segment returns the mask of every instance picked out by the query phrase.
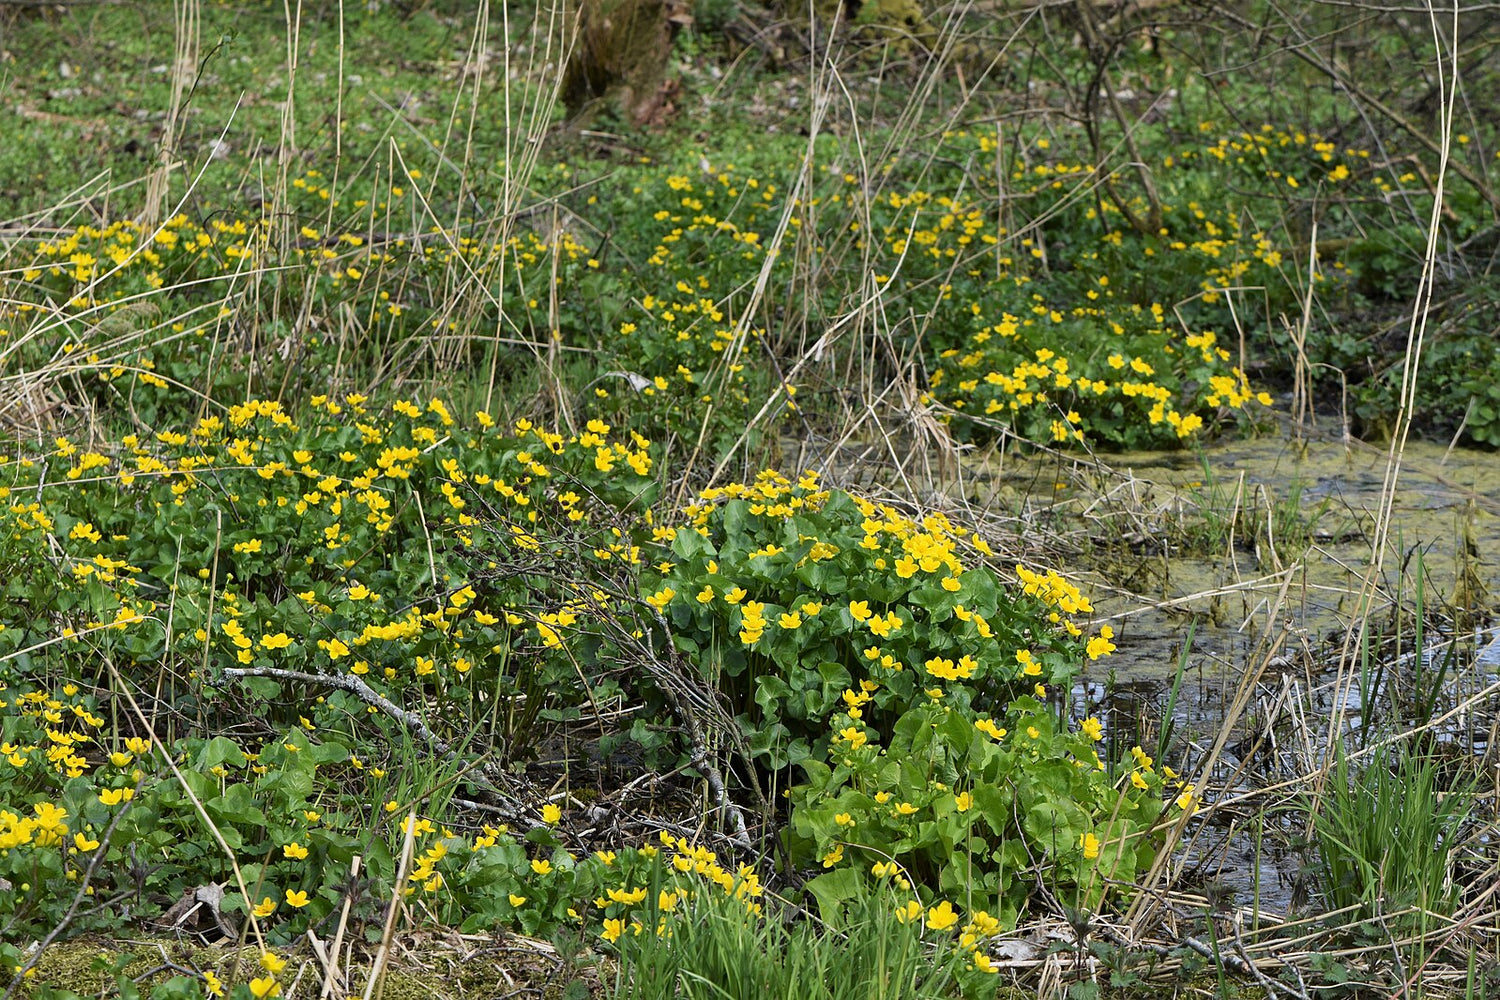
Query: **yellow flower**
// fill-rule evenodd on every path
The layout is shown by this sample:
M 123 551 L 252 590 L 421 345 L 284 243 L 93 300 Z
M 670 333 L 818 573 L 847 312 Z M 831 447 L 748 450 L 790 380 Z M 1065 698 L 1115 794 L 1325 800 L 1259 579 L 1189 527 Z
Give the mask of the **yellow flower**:
M 203 972 L 203 977 L 206 990 L 211 994 L 215 996 L 222 997 L 224 993 L 222 982 L 212 970 Z
M 992 937 L 998 934 L 1001 929 L 1000 921 L 983 910 L 972 911 L 971 918 L 971 927 L 979 935 L 983 937 Z
M 848 741 L 852 750 L 859 750 L 868 740 L 868 738 L 862 729 L 851 726 L 839 731 L 839 736 L 843 739 Z
M 1113 652 L 1118 647 L 1109 640 L 1113 632 L 1107 625 L 1101 629 L 1100 635 L 1088 641 L 1086 651 L 1091 660 L 1096 660 Z
M 927 911 L 927 923 L 930 928 L 937 931 L 943 931 L 954 925 L 958 920 L 958 915 L 947 900 L 943 900 L 938 906 L 931 908 Z
M 254 914 L 257 918 L 263 918 L 269 916 L 274 912 L 278 905 L 270 896 L 266 896 L 260 903 L 255 906 L 253 910 Z
M 281 991 L 280 985 L 271 977 L 261 977 L 250 980 L 249 987 L 253 996 L 260 1000 L 279 995 Z
M 285 969 L 287 962 L 272 952 L 264 952 L 261 957 L 260 962 L 261 966 L 269 973 L 274 976 L 278 975 Z
M 305 859 L 308 855 L 309 851 L 298 843 L 294 842 L 283 847 L 284 858 L 296 860 Z
M 606 919 L 603 923 L 603 930 L 601 935 L 605 941 L 612 943 L 618 940 L 625 928 L 623 919 L 612 918 Z
M 1098 839 L 1094 833 L 1090 832 L 1082 835 L 1081 842 L 1084 859 L 1094 859 L 1098 857 L 1100 849 L 1100 844 Z
M 973 795 L 969 792 L 965 791 L 955 797 L 955 806 L 958 812 L 966 812 L 973 806 Z
M 975 727 L 987 735 L 996 740 L 1000 740 L 1007 734 L 1007 730 L 997 727 L 992 720 L 985 719 L 975 722 Z
M 32 806 L 36 825 L 44 831 L 51 831 L 61 835 L 67 833 L 67 827 L 65 820 L 68 814 L 66 809 L 50 803 L 39 803 Z
M 526 902 L 527 897 L 511 893 L 507 895 L 510 905 L 514 908 L 518 908 Z
M 543 822 L 549 825 L 555 824 L 561 819 L 562 812 L 559 806 L 548 802 L 541 810 L 541 814 Z
M 915 814 L 919 810 L 909 802 L 902 801 L 894 807 L 897 814 L 904 816 Z
M 531 861 L 530 865 L 534 873 L 541 875 L 546 875 L 552 871 L 552 866 L 549 860 L 545 859 L 535 859 Z
M 848 608 L 851 616 L 856 621 L 863 622 L 869 619 L 872 614 L 867 601 L 850 601 Z
M 924 667 L 931 675 L 948 680 L 958 680 L 959 674 L 956 665 L 949 659 L 938 657 L 934 657 L 924 662 Z
M 1141 790 L 1146 790 L 1149 786 L 1139 771 L 1131 771 L 1131 781 L 1134 787 Z
M 308 905 L 309 901 L 308 895 L 305 891 L 295 890 L 288 890 L 285 895 L 285 900 L 288 905 L 294 908 L 300 908 Z
M 1088 738 L 1096 742 L 1101 740 L 1103 735 L 1102 725 L 1098 719 L 1094 717 L 1090 717 L 1081 723 L 1081 730 Z
M 802 620 L 799 613 L 794 612 L 790 613 L 784 613 L 780 616 L 779 621 L 781 628 L 788 630 L 796 630 L 801 626 Z
M 911 900 L 906 903 L 896 907 L 895 915 L 899 922 L 904 924 L 920 919 L 924 909 L 918 900 Z

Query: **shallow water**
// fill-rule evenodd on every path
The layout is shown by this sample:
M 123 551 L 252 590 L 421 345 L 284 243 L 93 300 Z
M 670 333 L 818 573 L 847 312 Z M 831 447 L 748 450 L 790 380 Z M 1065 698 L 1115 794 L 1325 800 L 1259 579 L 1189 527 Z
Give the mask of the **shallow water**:
M 1348 729 L 1393 721 L 1364 714 L 1364 696 L 1374 705 L 1431 698 L 1439 711 L 1500 678 L 1500 634 L 1484 627 L 1500 591 L 1500 455 L 1411 442 L 1403 455 L 1382 565 L 1372 570 L 1372 542 L 1388 464 L 1384 449 L 1361 444 L 1263 439 L 1228 443 L 1196 454 L 1140 452 L 1103 457 L 1107 469 L 1010 460 L 992 478 L 995 499 L 1005 506 L 1042 481 L 1052 484 L 1056 512 L 1089 526 L 1096 621 L 1114 624 L 1118 651 L 1085 669 L 1072 691 L 1074 712 L 1101 715 L 1118 746 L 1156 746 L 1163 724 L 1173 727 L 1167 756 L 1175 768 L 1190 773 L 1219 735 L 1229 706 L 1247 672 L 1266 662 L 1250 705 L 1229 737 L 1212 778 L 1227 793 L 1246 791 L 1317 767 L 1336 710 Z M 1248 815 L 1202 824 L 1184 853 L 1185 886 L 1284 912 L 1306 899 L 1308 857 L 1275 846 L 1281 838 Z M 1407 609 L 1405 645 L 1378 646 L 1365 692 L 1358 667 L 1338 670 L 1363 584 L 1370 572 L 1377 580 L 1369 604 L 1372 627 L 1389 627 L 1396 604 Z M 1463 713 L 1439 734 L 1467 754 L 1485 754 L 1494 698 L 1478 712 Z M 1421 567 L 1423 608 L 1433 622 L 1420 655 L 1412 655 L 1410 627 Z M 1169 692 L 1180 666 L 1183 678 L 1168 717 Z
M 1500 679 L 1500 633 L 1490 628 L 1500 590 L 1500 455 L 1411 441 L 1404 450 L 1380 566 L 1372 571 L 1373 539 L 1387 471 L 1386 448 L 1331 438 L 1299 442 L 1288 436 L 1226 442 L 1199 451 L 1141 452 L 1105 455 L 970 455 L 946 464 L 933 449 L 915 448 L 907 476 L 893 483 L 889 459 L 903 452 L 893 441 L 850 445 L 828 463 L 843 481 L 904 497 L 936 481 L 934 503 L 956 504 L 1016 547 L 1006 555 L 1061 571 L 1092 596 L 1096 623 L 1115 627 L 1116 653 L 1086 666 L 1070 693 L 1074 718 L 1097 714 L 1104 722 L 1113 760 L 1138 742 L 1155 755 L 1164 725 L 1172 727 L 1163 762 L 1195 778 L 1246 676 L 1265 664 L 1208 780 L 1213 799 L 1255 791 L 1317 769 L 1324 756 L 1336 712 L 1348 733 L 1367 726 L 1379 733 L 1411 721 L 1380 717 L 1370 708 L 1430 702 L 1437 714 Z M 1190 824 L 1176 886 L 1227 904 L 1285 913 L 1314 904 L 1311 851 L 1286 847 L 1304 832 L 1289 810 L 1264 815 L 1256 802 Z M 1484 755 L 1499 703 L 1492 697 L 1437 732 L 1463 756 Z M 1367 575 L 1375 577 L 1366 604 L 1372 634 L 1401 637 L 1372 644 L 1365 690 L 1357 663 L 1339 672 Z M 1421 655 L 1412 652 L 1418 577 L 1427 626 Z M 809 458 L 816 445 L 788 441 L 787 454 Z M 1175 703 L 1167 704 L 1180 666 L 1181 680 Z

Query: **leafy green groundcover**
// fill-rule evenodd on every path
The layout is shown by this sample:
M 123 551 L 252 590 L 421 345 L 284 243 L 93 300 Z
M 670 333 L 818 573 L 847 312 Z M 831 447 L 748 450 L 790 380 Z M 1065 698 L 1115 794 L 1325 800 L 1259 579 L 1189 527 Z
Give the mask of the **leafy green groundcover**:
M 791 845 L 829 871 L 809 884 L 827 912 L 858 893 L 858 880 L 891 878 L 928 887 L 947 897 L 999 905 L 1005 923 L 1014 923 L 1043 874 L 1055 891 L 1074 892 L 1080 905 L 1098 906 L 1112 880 L 1128 881 L 1153 858 L 1150 831 L 1161 810 L 1162 780 L 1142 753 L 1128 774 L 1112 774 L 1093 749 L 1103 730 L 1094 718 L 1072 728 L 1047 702 L 1049 684 L 1066 689 L 1084 658 L 1096 659 L 1114 649 L 1108 625 L 1091 638 L 1074 618 L 1092 610 L 1087 599 L 1061 577 L 1016 566 L 1020 587 L 1008 585 L 981 557 L 992 554 L 981 536 L 936 513 L 919 519 L 854 495 L 767 472 L 750 485 L 710 490 L 687 509 L 688 526 L 658 532 L 664 548 L 646 578 L 647 601 L 661 609 L 677 641 L 730 699 L 753 754 L 771 770 L 794 763 L 804 780 L 791 788 Z M 1181 806 L 1192 807 L 1191 789 L 1182 789 Z
M 148 916 L 206 882 L 229 884 L 225 909 L 254 917 L 267 945 L 290 941 L 340 907 L 356 854 L 374 886 L 392 884 L 407 828 L 416 842 L 407 887 L 431 919 L 475 930 L 504 925 L 539 934 L 581 924 L 612 938 L 631 920 L 645 876 L 622 864 L 642 851 L 574 857 L 557 829 L 568 817 L 550 803 L 510 832 L 497 826 L 463 831 L 445 805 L 465 753 L 520 760 L 544 727 L 566 726 L 583 705 L 665 704 L 626 657 L 667 627 L 674 643 L 733 706 L 759 769 L 791 788 L 788 839 L 795 862 L 827 871 L 809 885 L 830 918 L 881 882 L 902 896 L 906 918 L 998 929 L 1015 923 L 1040 880 L 1090 906 L 1150 859 L 1164 778 L 1139 751 L 1132 768 L 1114 773 L 1094 753 L 1098 721 L 1071 726 L 1045 700 L 1086 659 L 1112 650 L 1109 631 L 1084 632 L 1088 601 L 1061 577 L 1017 567 L 1018 587 L 986 564 L 987 543 L 939 514 L 919 519 L 857 496 L 774 474 L 706 492 L 681 512 L 656 518 L 653 445 L 595 420 L 571 436 L 476 415 L 460 422 L 441 401 L 317 398 L 300 419 L 273 402 L 251 400 L 177 430 L 87 447 L 68 440 L 1 466 L 0 565 L 8 597 L 0 611 L 0 872 L 17 890 L 0 897 L 9 942 L 44 936 L 80 893 Z M 85 904 L 74 913 L 72 930 L 112 928 L 119 911 Z M 693 845 L 676 844 L 689 869 L 709 862 Z

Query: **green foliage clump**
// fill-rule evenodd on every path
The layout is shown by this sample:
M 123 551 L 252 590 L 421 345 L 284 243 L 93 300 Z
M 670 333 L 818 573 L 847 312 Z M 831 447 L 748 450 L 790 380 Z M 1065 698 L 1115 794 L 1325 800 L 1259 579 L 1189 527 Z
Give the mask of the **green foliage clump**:
M 83 447 L 59 437 L 44 454 L 3 463 L 0 559 L 6 598 L 0 610 L 0 804 L 0 873 L 18 889 L 0 901 L 10 925 L 40 937 L 65 913 L 76 886 L 102 898 L 131 898 L 133 913 L 150 918 L 197 886 L 245 881 L 226 913 L 257 909 L 277 941 L 329 915 L 342 898 L 355 854 L 378 883 L 393 880 L 402 837 L 393 825 L 413 810 L 440 817 L 468 756 L 525 762 L 539 728 L 575 717 L 581 705 L 621 697 L 606 630 L 592 624 L 633 608 L 634 536 L 656 490 L 650 443 L 592 420 L 579 435 L 553 434 L 522 421 L 504 429 L 483 412 L 463 426 L 438 399 L 375 408 L 350 395 L 316 398 L 300 420 L 272 401 L 249 400 L 175 430 Z M 507 909 L 512 894 L 543 898 L 524 886 L 534 861 L 570 868 L 560 841 L 532 822 L 529 854 L 491 828 L 476 872 L 453 873 L 465 913 L 532 931 L 554 928 L 577 900 L 561 889 L 524 913 Z M 114 926 L 113 910 L 87 907 L 73 930 Z M 446 885 L 435 865 L 419 866 L 421 891 L 435 894 Z M 418 837 L 434 833 L 432 819 L 413 819 Z
M 1302 803 L 1311 816 L 1319 858 L 1318 872 L 1321 888 L 1331 910 L 1351 912 L 1355 919 L 1393 925 L 1409 932 L 1422 933 L 1430 920 L 1453 913 L 1462 887 L 1453 878 L 1454 855 L 1472 807 L 1471 788 L 1443 794 L 1439 761 L 1417 749 L 1381 747 L 1360 764 L 1352 765 L 1342 740 L 1334 744 L 1334 760 L 1327 789 L 1319 801 Z
M 644 586 L 678 643 L 728 698 L 755 757 L 771 770 L 797 764 L 806 779 L 791 790 L 791 841 L 800 858 L 834 870 L 810 884 L 826 909 L 835 909 L 871 873 L 951 897 L 996 900 L 1010 922 L 1022 911 L 1040 870 L 1097 904 L 1109 878 L 1127 878 L 1152 860 L 1150 829 L 1159 814 L 1162 780 L 1142 753 L 1118 788 L 1092 747 L 1102 732 L 1096 719 L 1073 732 L 1046 706 L 1047 684 L 1067 686 L 1081 661 L 1113 650 L 1108 628 L 1089 639 L 1072 617 L 1090 610 L 1089 601 L 1059 576 L 1016 567 L 1022 584 L 1012 588 L 976 557 L 991 553 L 981 538 L 935 513 L 919 520 L 846 492 L 822 490 L 810 474 L 795 482 L 768 472 L 752 483 L 707 491 L 687 509 L 688 524 L 659 532 L 663 545 Z
M 956 996 L 961 982 L 977 988 L 986 977 L 987 955 L 955 946 L 947 928 L 924 935 L 923 921 L 898 918 L 906 913 L 898 894 L 888 888 L 863 896 L 836 927 L 821 929 L 808 920 L 790 924 L 773 915 L 750 912 L 731 898 L 714 894 L 673 902 L 674 913 L 657 924 L 663 932 L 621 935 L 618 945 L 621 960 L 613 995 L 620 1000 L 708 1000 L 725 996 L 823 1000 L 863 1000 L 873 996 L 899 1000 L 928 1000 Z
M 594 421 L 580 434 L 564 437 L 521 423 L 503 430 L 485 413 L 465 430 L 442 403 L 399 400 L 383 415 L 371 412 L 360 395 L 341 400 L 317 397 L 310 420 L 298 423 L 273 401 L 251 401 L 148 440 L 128 434 L 113 447 L 88 451 L 61 437 L 46 459 L 13 461 L 1 517 L 12 541 L 3 552 L 6 596 L 0 654 L 40 644 L 47 652 L 17 659 L 32 671 L 63 664 L 71 679 L 111 686 L 98 663 L 72 651 L 87 648 L 126 664 L 196 663 L 160 692 L 183 704 L 203 705 L 227 669 L 247 672 L 253 695 L 272 706 L 299 676 L 344 675 L 397 702 L 435 696 L 459 717 L 492 698 L 489 737 L 504 747 L 520 741 L 539 714 L 585 698 L 571 662 L 560 652 L 561 635 L 629 590 L 631 518 L 642 515 L 656 489 L 649 443 Z M 14 491 L 38 483 L 48 464 L 60 465 L 55 488 L 41 486 L 30 503 Z M 268 720 L 294 725 L 299 712 L 272 707 Z M 337 728 L 354 738 L 350 718 L 339 704 Z M 594 568 L 588 581 L 577 577 L 581 559 Z M 474 733 L 466 722 L 449 735 Z

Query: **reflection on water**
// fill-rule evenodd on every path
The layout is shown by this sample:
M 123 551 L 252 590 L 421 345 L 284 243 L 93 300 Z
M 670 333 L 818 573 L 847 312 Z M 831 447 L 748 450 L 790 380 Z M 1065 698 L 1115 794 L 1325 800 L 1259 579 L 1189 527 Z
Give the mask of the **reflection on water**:
M 1105 720 L 1114 752 L 1139 743 L 1154 752 L 1168 729 L 1166 758 L 1179 770 L 1194 774 L 1222 730 L 1242 679 L 1265 663 L 1249 703 L 1225 741 L 1211 781 L 1221 799 L 1311 771 L 1323 760 L 1332 716 L 1342 717 L 1345 732 L 1378 731 L 1442 713 L 1495 683 L 1500 673 L 1500 632 L 1484 627 L 1500 584 L 1500 455 L 1409 444 L 1392 504 L 1387 546 L 1370 598 L 1371 652 L 1361 668 L 1347 639 L 1371 565 L 1372 537 L 1386 476 L 1386 452 L 1367 445 L 1260 440 L 1226 444 L 1199 454 L 1146 452 L 1102 457 L 1107 468 L 1063 469 L 1057 463 L 1013 460 L 988 483 L 998 506 L 1015 505 L 1041 481 L 1053 486 L 1056 513 L 1091 527 L 1096 545 L 1082 559 L 1091 569 L 1096 619 L 1114 624 L 1118 649 L 1110 659 L 1090 664 L 1072 691 L 1072 710 Z M 1308 857 L 1278 846 L 1301 833 L 1249 811 L 1224 810 L 1194 830 L 1183 855 L 1184 885 L 1219 899 L 1284 911 L 1306 897 Z M 1464 755 L 1485 755 L 1497 701 L 1492 697 L 1446 721 L 1436 735 Z M 1411 650 L 1418 570 L 1428 626 L 1421 651 Z M 1406 609 L 1399 642 L 1393 608 Z

